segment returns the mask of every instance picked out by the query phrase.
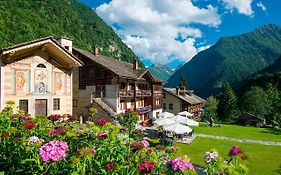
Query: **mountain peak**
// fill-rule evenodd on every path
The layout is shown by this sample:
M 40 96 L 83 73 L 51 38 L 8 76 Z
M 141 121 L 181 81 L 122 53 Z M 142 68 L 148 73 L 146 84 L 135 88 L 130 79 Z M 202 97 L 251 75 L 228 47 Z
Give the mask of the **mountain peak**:
M 251 32 L 246 33 L 234 36 L 220 38 L 219 41 L 208 49 L 201 52 L 196 55 L 187 63 L 172 75 L 168 81 L 166 87 L 175 87 L 178 83 L 181 76 L 184 75 L 188 80 L 190 88 L 195 90 L 200 95 L 206 97 L 212 94 L 215 94 L 219 92 L 221 85 L 228 83 L 232 84 L 240 81 L 252 74 L 261 70 L 275 62 L 281 54 L 281 27 L 275 24 L 268 24 L 262 26 Z

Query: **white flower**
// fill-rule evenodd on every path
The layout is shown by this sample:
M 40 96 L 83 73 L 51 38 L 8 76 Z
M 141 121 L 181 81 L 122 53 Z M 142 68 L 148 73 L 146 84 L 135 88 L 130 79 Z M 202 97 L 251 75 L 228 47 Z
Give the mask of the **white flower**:
M 32 136 L 32 138 L 31 136 L 28 142 L 28 145 L 36 144 L 40 142 L 44 142 L 44 140 L 42 139 L 40 139 L 36 136 Z

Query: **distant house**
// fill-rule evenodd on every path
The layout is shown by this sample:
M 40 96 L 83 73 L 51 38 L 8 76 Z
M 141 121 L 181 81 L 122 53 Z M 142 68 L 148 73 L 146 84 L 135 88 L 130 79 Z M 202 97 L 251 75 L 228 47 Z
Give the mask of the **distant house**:
M 47 37 L 16 45 L 6 48 L 0 49 L 0 62 L 1 66 L 0 77 L 0 107 L 2 111 L 8 101 L 15 101 L 15 106 L 34 116 L 41 114 L 47 116 L 53 114 L 72 114 L 72 71 L 74 67 L 78 67 L 84 64 L 72 54 L 72 41 L 65 38 L 61 38 L 59 43 L 51 37 Z
M 258 117 L 248 113 L 244 114 L 239 118 L 239 123 L 243 125 L 247 125 L 257 127 L 265 126 L 266 124 L 266 120 L 262 118 Z
M 74 83 L 73 98 L 75 104 L 73 110 L 74 108 L 75 113 L 82 115 L 88 113 L 88 108 L 94 105 L 101 107 L 109 115 L 119 114 L 128 109 L 135 110 L 139 115 L 139 121 L 145 124 L 154 117 L 155 119 L 157 114 L 162 112 L 163 97 L 162 94 L 162 81 L 156 78 L 146 69 L 141 68 L 138 66 L 138 62 L 136 59 L 132 64 L 112 58 L 99 55 L 97 46 L 95 47 L 92 53 L 80 49 L 74 48 L 73 52 L 85 65 L 75 70 L 73 82 Z
M 192 93 L 191 91 L 183 89 L 177 88 L 163 88 L 163 110 L 166 111 L 176 114 L 182 111 L 187 111 L 193 114 L 193 119 L 194 119 L 198 121 L 201 119 L 201 115 L 203 110 L 203 106 L 206 102 L 205 100 L 198 96 Z

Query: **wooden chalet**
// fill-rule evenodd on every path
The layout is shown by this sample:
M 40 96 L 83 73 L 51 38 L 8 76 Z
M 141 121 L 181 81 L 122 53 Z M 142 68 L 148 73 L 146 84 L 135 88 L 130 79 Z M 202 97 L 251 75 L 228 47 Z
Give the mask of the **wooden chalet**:
M 123 112 L 127 109 L 135 110 L 139 115 L 139 121 L 146 125 L 152 118 L 156 118 L 157 113 L 161 113 L 163 101 L 162 92 L 162 81 L 156 78 L 146 69 L 140 68 L 136 59 L 132 64 L 112 58 L 99 55 L 97 46 L 95 47 L 92 53 L 80 49 L 74 48 L 73 51 L 74 55 L 80 59 L 85 65 L 76 69 L 76 76 L 74 76 L 74 99 L 76 106 L 74 106 L 74 111 L 79 114 L 86 114 L 90 106 L 97 104 L 110 115 L 118 114 Z
M 163 104 L 163 109 L 166 111 L 176 114 L 182 111 L 187 111 L 193 114 L 193 119 L 197 120 L 198 121 L 201 119 L 201 115 L 203 111 L 203 107 L 206 102 L 205 100 L 188 90 L 177 88 L 163 88 L 163 97 L 164 95 Z

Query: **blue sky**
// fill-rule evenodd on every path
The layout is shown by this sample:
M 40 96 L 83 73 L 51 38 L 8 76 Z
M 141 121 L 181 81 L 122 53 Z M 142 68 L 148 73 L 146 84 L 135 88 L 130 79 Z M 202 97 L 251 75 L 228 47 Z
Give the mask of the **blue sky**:
M 167 64 L 173 67 L 189 61 L 196 53 L 209 47 L 215 43 L 221 36 L 231 36 L 251 31 L 265 24 L 274 23 L 281 26 L 281 0 L 82 0 L 80 1 L 94 9 L 102 19 L 109 25 L 113 27 L 116 32 L 121 38 L 142 60 L 148 66 L 154 63 L 163 64 Z

